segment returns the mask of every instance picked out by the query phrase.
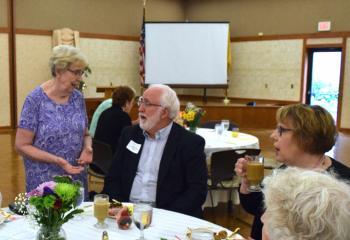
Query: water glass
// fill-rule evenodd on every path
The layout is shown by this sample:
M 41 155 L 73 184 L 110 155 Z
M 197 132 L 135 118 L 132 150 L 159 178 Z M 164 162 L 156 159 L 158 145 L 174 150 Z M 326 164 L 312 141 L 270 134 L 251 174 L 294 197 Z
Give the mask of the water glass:
M 137 203 L 139 204 L 135 204 L 134 209 L 133 216 L 133 220 L 135 224 L 140 230 L 140 238 L 137 239 L 139 240 L 145 240 L 143 230 L 149 227 L 152 221 L 152 217 L 153 209 L 151 205 L 149 204 L 141 203 Z
M 230 121 L 228 120 L 222 120 L 221 123 L 224 131 L 227 131 L 228 130 L 230 125 Z
M 215 124 L 215 133 L 218 134 L 216 135 L 220 137 L 223 133 L 223 126 L 220 124 Z
M 78 199 L 77 200 L 77 206 L 80 206 L 84 201 L 85 196 L 85 192 L 84 187 L 80 187 L 79 189 L 79 193 L 80 195 Z
M 260 156 L 256 155 L 258 156 L 247 156 L 248 163 L 247 164 L 247 178 L 249 186 L 248 189 L 251 192 L 260 192 L 261 190 L 261 183 L 264 177 L 264 156 Z
M 95 224 L 93 225 L 97 228 L 102 229 L 107 228 L 107 224 L 104 222 L 108 215 L 109 203 L 109 196 L 105 194 L 98 194 L 94 196 L 94 217 L 97 218 L 98 222 Z

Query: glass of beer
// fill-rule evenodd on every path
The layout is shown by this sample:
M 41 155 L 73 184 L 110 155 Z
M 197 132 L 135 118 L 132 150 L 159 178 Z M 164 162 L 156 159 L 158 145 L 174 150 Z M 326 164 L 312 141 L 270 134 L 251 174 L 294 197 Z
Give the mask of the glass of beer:
M 97 228 L 103 229 L 107 227 L 107 224 L 104 222 L 108 214 L 109 205 L 109 196 L 105 194 L 98 194 L 94 196 L 94 217 L 98 219 L 97 220 L 98 222 L 93 225 Z
M 249 186 L 248 189 L 251 192 L 257 192 L 261 191 L 261 183 L 264 177 L 264 157 L 262 156 L 248 156 L 247 159 L 248 159 L 247 168 L 247 177 Z

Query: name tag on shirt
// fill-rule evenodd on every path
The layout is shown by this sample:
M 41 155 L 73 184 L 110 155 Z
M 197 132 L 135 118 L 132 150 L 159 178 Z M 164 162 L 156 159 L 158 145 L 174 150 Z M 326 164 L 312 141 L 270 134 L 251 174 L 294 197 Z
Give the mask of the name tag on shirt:
M 132 152 L 136 154 L 138 154 L 139 151 L 141 147 L 141 144 L 139 144 L 135 142 L 132 140 L 131 139 L 126 148 Z

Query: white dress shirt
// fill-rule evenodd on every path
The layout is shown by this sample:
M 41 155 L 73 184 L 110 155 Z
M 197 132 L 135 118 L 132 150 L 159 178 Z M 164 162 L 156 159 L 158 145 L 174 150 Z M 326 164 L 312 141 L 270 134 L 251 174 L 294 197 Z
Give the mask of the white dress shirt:
M 157 132 L 154 139 L 149 137 L 146 132 L 144 132 L 145 138 L 144 144 L 140 158 L 137 171 L 135 176 L 130 195 L 130 202 L 136 202 L 143 201 L 156 203 L 156 196 L 157 182 L 160 162 L 163 154 L 164 148 L 168 138 L 173 123 L 171 122 L 169 125 L 162 129 Z

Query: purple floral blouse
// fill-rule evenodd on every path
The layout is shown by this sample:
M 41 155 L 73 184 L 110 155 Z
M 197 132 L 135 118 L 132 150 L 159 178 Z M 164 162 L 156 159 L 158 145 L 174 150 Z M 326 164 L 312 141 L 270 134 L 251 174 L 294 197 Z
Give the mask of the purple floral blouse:
M 57 104 L 49 98 L 40 86 L 32 91 L 26 98 L 23 107 L 19 124 L 19 128 L 27 129 L 34 132 L 34 136 L 33 145 L 38 148 L 63 158 L 73 165 L 78 165 L 77 161 L 83 148 L 84 132 L 88 125 L 84 99 L 82 95 L 78 90 L 74 90 L 66 104 Z M 69 175 L 63 169 L 55 164 L 51 164 L 42 162 L 34 161 L 27 157 L 24 157 L 24 162 L 26 178 L 26 191 L 29 192 L 43 182 L 52 180 L 52 177 L 59 175 Z M 78 175 L 70 175 L 75 179 L 80 181 L 87 190 L 87 172 L 86 169 Z

